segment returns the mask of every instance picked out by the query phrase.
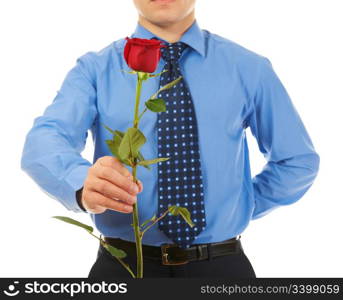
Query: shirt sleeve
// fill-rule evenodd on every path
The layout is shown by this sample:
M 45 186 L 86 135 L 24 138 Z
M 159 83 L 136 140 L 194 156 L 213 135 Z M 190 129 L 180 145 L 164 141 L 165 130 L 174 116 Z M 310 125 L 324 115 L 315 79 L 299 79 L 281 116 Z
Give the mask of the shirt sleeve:
M 82 187 L 91 163 L 80 155 L 83 150 L 84 150 L 89 128 L 91 127 L 97 114 L 96 103 L 96 95 L 95 80 L 92 78 L 91 63 L 87 53 L 77 59 L 76 63 L 63 80 L 62 84 L 51 104 L 45 110 L 42 115 L 34 119 L 33 126 L 27 134 L 25 141 L 21 159 L 21 169 L 29 175 L 47 195 L 59 201 L 69 210 L 76 212 L 83 212 L 77 202 L 76 195 L 76 191 Z
M 260 73 L 255 96 L 253 100 L 253 108 L 247 122 L 253 135 L 257 141 L 259 149 L 267 161 L 261 172 L 252 179 L 255 202 L 255 207 L 253 212 L 252 219 L 256 219 L 262 217 L 281 205 L 288 205 L 294 203 L 303 196 L 313 183 L 318 172 L 320 159 L 318 154 L 315 150 L 310 137 L 296 109 L 282 83 L 274 71 L 271 63 L 265 56 L 261 64 Z

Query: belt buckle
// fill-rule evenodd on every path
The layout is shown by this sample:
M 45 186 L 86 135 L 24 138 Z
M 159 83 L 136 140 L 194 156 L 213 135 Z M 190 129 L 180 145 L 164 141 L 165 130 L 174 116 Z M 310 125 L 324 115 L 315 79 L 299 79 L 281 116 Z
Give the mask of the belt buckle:
M 162 246 L 161 244 L 162 263 L 164 265 L 178 265 L 187 264 L 189 261 L 187 255 L 186 251 L 185 253 L 184 251 L 185 255 L 184 257 L 180 257 L 176 259 L 174 258 L 172 261 L 170 258 L 170 253 L 168 253 L 168 249 L 178 248 L 178 245 L 174 244 L 163 244 Z

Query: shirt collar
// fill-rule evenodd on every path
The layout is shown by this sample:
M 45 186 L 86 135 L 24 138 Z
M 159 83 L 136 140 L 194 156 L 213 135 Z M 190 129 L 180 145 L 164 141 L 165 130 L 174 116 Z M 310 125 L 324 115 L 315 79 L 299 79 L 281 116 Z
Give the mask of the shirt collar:
M 196 19 L 195 19 L 191 26 L 184 32 L 179 41 L 186 43 L 188 45 L 194 49 L 200 54 L 203 56 L 205 55 L 205 42 L 204 35 L 201 29 L 198 24 Z M 153 33 L 143 26 L 138 22 L 137 23 L 135 30 L 131 35 L 131 38 L 139 38 L 150 39 L 154 37 L 156 37 L 162 40 L 167 43 L 169 43 L 167 41 L 157 35 Z

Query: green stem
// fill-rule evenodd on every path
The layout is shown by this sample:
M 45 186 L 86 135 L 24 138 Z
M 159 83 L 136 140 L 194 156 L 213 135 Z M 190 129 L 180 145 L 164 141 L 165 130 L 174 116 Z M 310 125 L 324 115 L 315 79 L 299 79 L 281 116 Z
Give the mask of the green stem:
M 142 242 L 139 222 L 138 213 L 138 206 L 137 201 L 133 206 L 133 226 L 135 238 L 136 245 L 137 263 L 137 271 L 136 278 L 143 278 L 143 261 Z M 136 98 L 134 116 L 134 128 L 138 128 L 139 121 L 138 114 L 140 98 L 142 85 L 143 80 L 141 78 L 139 72 L 137 75 Z M 133 181 L 138 184 L 136 174 L 137 172 L 137 160 L 138 159 L 134 158 L 134 163 L 132 169 Z
M 149 229 L 160 220 L 166 216 L 168 214 L 169 210 L 166 210 L 161 216 L 157 218 L 148 226 L 141 232 L 141 238 L 142 238 L 145 232 Z
M 114 256 L 125 269 L 130 273 L 133 278 L 137 278 L 136 277 L 130 267 L 119 258 Z M 105 242 L 105 241 L 93 234 L 94 233 L 89 232 L 93 237 L 97 238 L 100 242 L 100 243 L 107 244 L 109 244 Z
M 138 120 L 140 120 L 143 115 L 147 110 L 147 107 L 145 107 L 145 108 L 141 114 L 139 115 Z
M 143 80 L 140 78 L 139 74 L 137 74 L 137 78 L 136 95 L 135 107 L 134 114 L 134 128 L 138 128 L 138 124 L 139 120 L 138 116 L 139 110 L 139 105 L 141 92 L 142 84 Z

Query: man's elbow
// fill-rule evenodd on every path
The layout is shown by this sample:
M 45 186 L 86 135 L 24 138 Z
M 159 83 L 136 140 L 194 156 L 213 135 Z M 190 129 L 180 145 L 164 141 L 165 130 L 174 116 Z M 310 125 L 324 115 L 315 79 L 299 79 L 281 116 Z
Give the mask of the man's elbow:
M 304 169 L 304 174 L 303 174 L 309 181 L 312 184 L 319 172 L 320 166 L 320 158 L 319 154 L 315 151 L 312 152 L 304 156 L 304 158 L 301 162 L 301 165 L 298 166 L 301 167 Z
M 29 164 L 28 159 L 27 151 L 26 146 L 26 142 L 23 149 L 23 150 L 21 154 L 20 165 L 21 170 L 23 171 L 27 171 L 27 168 Z
M 318 153 L 317 152 L 313 152 L 311 156 L 310 162 L 310 166 L 314 175 L 317 176 L 318 172 L 319 172 L 320 164 L 320 157 Z
M 32 129 L 31 129 L 26 136 L 24 144 L 22 150 L 20 161 L 20 169 L 28 174 L 32 173 L 30 171 L 37 165 L 38 159 L 41 154 L 42 151 L 40 149 L 44 148 L 43 143 L 39 144 L 40 140 L 41 139 L 37 138 L 37 134 L 34 134 Z
M 35 165 L 24 156 L 23 155 L 21 159 L 20 166 L 21 170 L 27 174 L 27 175 L 31 176 L 31 175 L 33 171 L 33 169 Z

